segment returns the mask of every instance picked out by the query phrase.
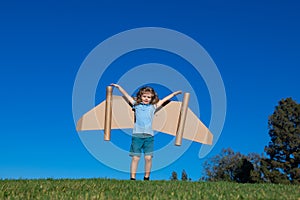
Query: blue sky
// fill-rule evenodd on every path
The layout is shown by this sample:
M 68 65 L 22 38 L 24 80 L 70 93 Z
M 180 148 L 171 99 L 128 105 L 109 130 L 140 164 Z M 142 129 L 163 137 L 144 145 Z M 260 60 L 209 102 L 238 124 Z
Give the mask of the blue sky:
M 300 103 L 299 85 L 300 63 L 299 59 L 300 51 L 300 3 L 296 1 L 174 1 L 83 1 L 25 1 L 2 2 L 0 8 L 0 68 L 1 100 L 0 161 L 0 178 L 80 178 L 101 177 L 127 179 L 129 175 L 106 166 L 93 157 L 82 143 L 75 127 L 72 111 L 72 96 L 74 81 L 82 63 L 92 50 L 104 40 L 123 31 L 141 27 L 162 27 L 178 31 L 192 38 L 204 47 L 216 64 L 224 82 L 227 99 L 227 110 L 224 128 L 218 141 L 211 152 L 204 159 L 199 159 L 198 154 L 201 144 L 194 144 L 175 162 L 159 170 L 152 173 L 152 179 L 169 179 L 173 170 L 180 174 L 183 168 L 193 180 L 199 179 L 202 171 L 202 163 L 207 159 L 219 153 L 223 147 L 246 154 L 250 152 L 261 153 L 269 141 L 267 121 L 279 99 L 290 97 Z M 155 52 L 142 52 L 122 57 L 113 64 L 120 66 L 130 66 L 154 61 L 171 65 L 177 63 L 176 58 L 157 51 Z M 208 92 L 203 88 L 204 97 L 201 101 L 201 118 L 207 124 L 210 118 L 210 104 Z M 104 90 L 106 82 L 99 82 L 95 99 L 98 104 L 104 99 L 100 92 Z M 164 96 L 169 90 L 158 86 L 158 93 Z M 116 78 L 113 73 L 108 71 L 107 80 Z M 126 148 L 126 143 L 116 143 Z M 147 53 L 153 57 L 147 60 Z M 194 72 L 186 71 L 187 75 Z

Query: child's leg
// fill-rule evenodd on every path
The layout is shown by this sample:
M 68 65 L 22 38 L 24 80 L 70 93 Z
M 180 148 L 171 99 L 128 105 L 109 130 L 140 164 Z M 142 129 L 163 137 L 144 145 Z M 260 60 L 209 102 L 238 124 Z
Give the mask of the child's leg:
M 130 173 L 131 178 L 135 178 L 134 179 L 136 178 L 136 174 L 138 163 L 140 159 L 140 157 L 138 156 L 132 156 L 132 159 L 130 169 L 131 175 Z
M 150 136 L 150 137 L 145 138 L 144 148 L 145 158 L 144 156 L 145 160 L 145 173 L 144 177 L 145 179 L 143 180 L 149 180 L 152 164 L 152 159 L 154 147 L 154 136 Z
M 150 155 L 146 155 L 145 158 L 145 173 L 144 177 L 147 178 L 151 177 L 150 176 L 151 169 L 152 165 L 152 156 Z

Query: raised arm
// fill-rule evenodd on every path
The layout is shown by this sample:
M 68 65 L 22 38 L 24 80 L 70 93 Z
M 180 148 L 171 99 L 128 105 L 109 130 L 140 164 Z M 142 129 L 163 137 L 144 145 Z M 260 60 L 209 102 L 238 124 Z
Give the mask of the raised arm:
M 155 105 L 157 105 L 157 109 L 158 108 L 161 106 L 167 101 L 173 97 L 177 95 L 182 93 L 182 91 L 177 91 L 175 92 L 174 92 L 171 94 L 165 97 L 161 100 L 159 100 L 159 102 Z
M 120 85 L 112 83 L 111 86 L 113 86 L 117 88 L 118 90 L 119 88 L 119 90 L 132 105 L 133 105 L 134 101 L 133 97 L 130 96 Z

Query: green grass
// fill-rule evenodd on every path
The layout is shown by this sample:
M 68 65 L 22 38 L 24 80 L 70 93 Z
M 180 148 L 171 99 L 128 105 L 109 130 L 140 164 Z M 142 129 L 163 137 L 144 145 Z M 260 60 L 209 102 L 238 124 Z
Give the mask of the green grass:
M 255 199 L 287 199 L 300 200 L 300 185 L 286 185 L 264 184 L 242 184 L 223 182 L 193 182 L 171 181 L 134 181 L 120 180 L 98 179 L 78 179 L 74 180 L 66 179 L 40 179 L 38 180 L 0 180 L 0 199 L 86 199 L 170 199 Z

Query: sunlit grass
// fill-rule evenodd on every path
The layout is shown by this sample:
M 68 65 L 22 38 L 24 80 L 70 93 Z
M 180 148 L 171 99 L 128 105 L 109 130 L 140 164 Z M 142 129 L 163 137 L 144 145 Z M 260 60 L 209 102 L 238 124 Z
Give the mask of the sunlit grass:
M 300 200 L 300 185 L 286 185 L 264 184 L 242 184 L 223 182 L 194 182 L 172 181 L 133 181 L 101 179 L 78 179 L 74 180 L 68 179 L 42 179 L 40 180 L 0 180 L 0 199 L 293 199 Z

